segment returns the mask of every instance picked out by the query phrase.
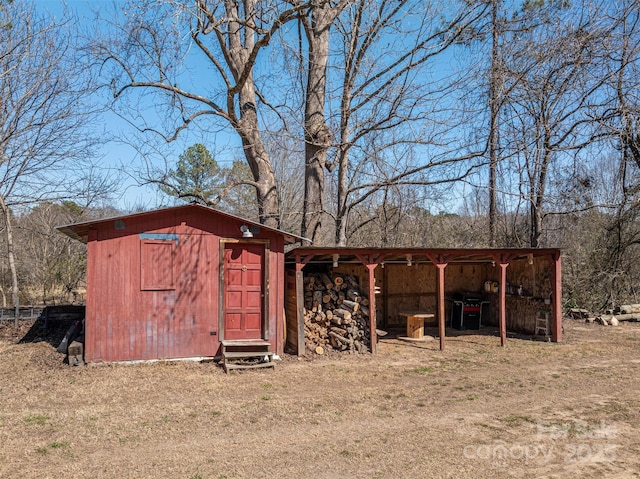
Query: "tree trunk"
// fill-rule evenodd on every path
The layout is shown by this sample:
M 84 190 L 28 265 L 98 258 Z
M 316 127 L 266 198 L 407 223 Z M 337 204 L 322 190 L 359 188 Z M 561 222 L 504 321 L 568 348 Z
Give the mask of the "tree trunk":
M 499 38 L 498 23 L 498 7 L 500 0 L 492 0 L 492 45 L 490 81 L 489 90 L 490 112 L 489 145 L 489 246 L 496 247 L 497 200 L 497 192 L 496 188 L 498 157 L 498 133 L 497 135 L 499 108 L 499 100 L 498 96 L 499 88 L 498 55 L 498 42 Z
M 253 175 L 254 180 L 257 184 L 256 191 L 260 223 L 273 228 L 280 228 L 280 222 L 279 205 L 276 180 L 269 156 L 264 147 L 259 134 L 257 116 L 255 111 L 241 111 L 241 117 L 236 129 L 242 141 L 245 156 Z M 241 102 L 246 105 L 243 101 L 244 95 L 240 95 Z M 250 88 L 244 87 L 253 91 L 253 83 Z
M 548 173 L 549 166 L 551 162 L 552 156 L 551 148 L 549 142 L 549 134 L 546 130 L 543 145 L 544 150 L 542 162 L 539 167 L 538 174 L 532 186 L 531 211 L 531 224 L 530 247 L 535 248 L 540 247 L 540 239 L 542 235 L 543 222 L 544 216 L 543 211 L 546 192 L 546 180 Z
M 335 18 L 337 7 L 331 7 L 328 2 L 313 8 L 310 24 L 305 22 L 305 29 L 309 45 L 309 52 L 304 124 L 305 132 L 305 186 L 301 235 L 315 242 L 321 240 L 322 226 L 322 218 L 324 211 L 324 170 L 327 165 L 327 152 L 332 142 L 332 136 L 329 128 L 325 122 L 326 75 L 329 51 L 329 34 L 331 24 Z
M 344 247 L 347 246 L 347 225 L 349 209 L 347 204 L 348 200 L 348 153 L 341 151 L 339 160 L 338 179 L 338 201 L 336 217 L 336 246 Z M 348 140 L 346 124 L 342 129 L 342 145 L 346 145 Z
M 253 65 L 248 59 L 255 46 L 255 34 L 256 28 L 251 17 L 244 22 L 229 22 L 228 51 L 229 56 L 228 63 L 238 84 L 228 90 L 227 99 L 227 110 L 232 125 L 241 138 L 245 157 L 255 180 L 260 223 L 270 227 L 279 228 L 280 224 L 279 207 L 277 192 L 277 184 L 270 160 L 260 136 L 260 130 L 257 113 L 257 97 L 252 73 Z M 226 0 L 225 7 L 229 18 L 240 18 L 238 2 L 231 0 Z M 256 8 L 254 0 L 244 2 L 244 11 L 254 12 Z M 239 114 L 235 112 L 239 106 Z M 225 48 L 224 41 L 220 43 Z
M 8 262 L 11 276 L 12 286 L 12 299 L 15 309 L 15 313 L 14 320 L 16 329 L 18 327 L 19 315 L 19 290 L 17 273 L 14 249 L 13 232 L 13 228 L 10 216 L 10 212 L 5 202 L 4 197 L 0 194 L 0 209 L 5 221 L 5 237 L 7 244 L 7 250 Z

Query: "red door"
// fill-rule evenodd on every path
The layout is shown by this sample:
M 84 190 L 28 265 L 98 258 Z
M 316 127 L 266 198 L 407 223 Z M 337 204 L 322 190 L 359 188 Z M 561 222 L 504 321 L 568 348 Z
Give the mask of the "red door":
M 262 339 L 263 324 L 264 286 L 264 263 L 265 247 L 261 244 L 239 243 L 226 243 L 224 251 L 224 339 L 231 340 L 254 339 Z

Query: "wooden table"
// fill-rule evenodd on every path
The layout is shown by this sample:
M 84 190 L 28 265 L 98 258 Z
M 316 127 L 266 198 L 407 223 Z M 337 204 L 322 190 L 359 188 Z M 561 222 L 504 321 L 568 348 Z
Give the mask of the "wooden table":
M 431 319 L 435 318 L 435 314 L 421 311 L 404 311 L 399 313 L 399 316 L 407 318 L 407 339 L 420 340 L 424 339 L 424 323 L 425 319 Z

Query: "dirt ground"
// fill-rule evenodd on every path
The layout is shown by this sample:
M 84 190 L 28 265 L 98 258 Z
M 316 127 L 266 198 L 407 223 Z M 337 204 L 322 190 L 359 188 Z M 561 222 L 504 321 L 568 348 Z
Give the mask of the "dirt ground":
M 49 342 L 31 333 L 26 343 L 8 327 L 0 328 L 0 478 L 49 478 L 72 477 L 111 478 L 394 478 L 613 477 L 617 478 L 640 477 L 640 419 L 638 398 L 640 393 L 640 323 L 624 323 L 614 328 L 567 320 L 564 343 L 555 344 L 510 337 L 507 348 L 501 348 L 494 330 L 462 334 L 447 339 L 445 352 L 439 352 L 437 340 L 413 345 L 394 339 L 380 341 L 378 355 L 332 356 L 309 360 L 286 357 L 274 369 L 225 374 L 213 363 L 166 363 L 108 366 L 68 367 Z

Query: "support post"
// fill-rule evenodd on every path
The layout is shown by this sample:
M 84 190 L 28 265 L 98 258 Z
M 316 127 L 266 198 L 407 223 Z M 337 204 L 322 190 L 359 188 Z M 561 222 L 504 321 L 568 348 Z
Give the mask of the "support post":
M 377 326 L 375 290 L 375 269 L 384 259 L 386 255 L 382 254 L 378 255 L 370 255 L 364 256 L 360 254 L 355 255 L 368 270 L 369 282 L 368 294 L 369 296 L 369 309 L 370 313 L 369 318 L 371 354 L 376 354 L 377 346 L 377 334 L 376 330 Z
M 560 253 L 559 252 L 553 256 L 553 278 L 552 282 L 553 286 L 552 311 L 551 338 L 553 342 L 562 342 L 562 286 L 561 263 Z
M 377 325 L 376 314 L 375 287 L 375 272 L 376 264 L 368 264 L 366 265 L 369 275 L 369 288 L 368 292 L 370 304 L 369 316 L 370 338 L 371 352 L 372 354 L 376 354 L 377 346 L 377 334 L 376 329 Z
M 438 263 L 436 266 L 438 271 L 437 290 L 437 315 L 438 319 L 440 350 L 443 351 L 446 343 L 444 342 L 446 329 L 445 324 L 445 269 L 448 263 Z
M 432 263 L 436 266 L 437 270 L 436 298 L 437 302 L 437 313 L 439 333 L 440 350 L 443 351 L 445 344 L 446 325 L 445 314 L 445 270 L 452 256 L 439 254 L 433 255 L 428 253 L 427 256 Z
M 507 268 L 510 264 L 501 260 L 499 264 L 500 268 L 499 300 L 499 325 L 501 345 L 503 347 L 507 346 L 506 345 L 506 273 Z

